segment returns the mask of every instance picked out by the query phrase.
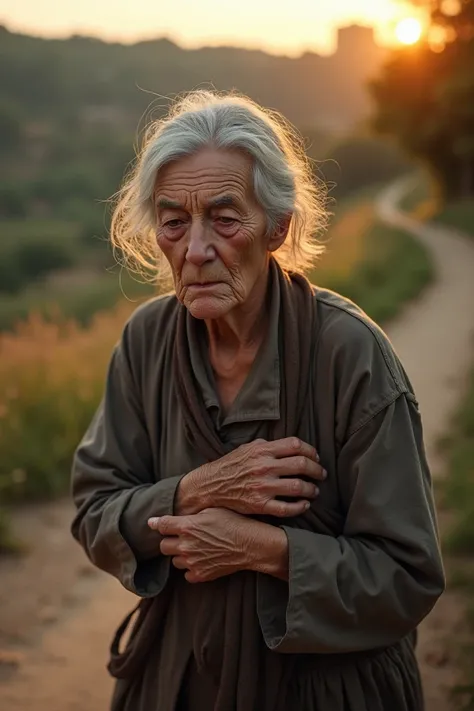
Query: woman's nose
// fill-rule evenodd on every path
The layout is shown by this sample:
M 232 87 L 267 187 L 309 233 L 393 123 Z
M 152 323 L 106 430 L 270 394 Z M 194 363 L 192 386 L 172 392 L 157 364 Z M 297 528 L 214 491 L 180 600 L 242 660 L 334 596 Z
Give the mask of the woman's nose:
M 199 220 L 193 220 L 188 232 L 188 243 L 186 255 L 186 260 L 198 266 L 200 266 L 206 262 L 211 261 L 215 258 L 215 251 L 210 239 L 206 226 L 203 221 Z

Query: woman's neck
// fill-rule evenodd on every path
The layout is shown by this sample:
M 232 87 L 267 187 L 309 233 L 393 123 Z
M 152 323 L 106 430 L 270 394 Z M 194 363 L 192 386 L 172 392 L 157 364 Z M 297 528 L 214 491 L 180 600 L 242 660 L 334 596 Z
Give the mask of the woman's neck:
M 232 311 L 221 319 L 210 320 L 205 322 L 208 334 L 210 353 L 223 352 L 232 352 L 236 353 L 241 350 L 252 349 L 257 343 L 257 348 L 261 343 L 266 332 L 268 316 L 266 305 L 268 278 L 268 272 L 263 278 L 259 279 L 246 302 Z
M 268 312 L 266 308 L 266 300 L 268 277 L 260 280 L 251 296 L 241 308 L 235 310 L 222 319 L 206 322 L 209 339 L 209 360 L 214 372 L 216 383 L 221 404 L 225 411 L 229 409 L 245 381 L 260 347 L 266 335 L 268 327 Z

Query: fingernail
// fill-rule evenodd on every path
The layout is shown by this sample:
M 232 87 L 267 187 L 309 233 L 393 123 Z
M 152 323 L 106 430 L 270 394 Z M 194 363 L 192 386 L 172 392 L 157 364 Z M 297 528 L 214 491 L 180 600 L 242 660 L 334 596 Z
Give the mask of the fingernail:
M 154 528 L 158 526 L 160 519 L 159 517 L 152 517 L 148 519 L 148 523 L 149 527 Z
M 326 479 L 328 475 L 328 474 L 327 470 L 323 469 L 322 476 L 323 474 L 323 479 Z
M 304 507 L 305 510 L 308 510 L 310 508 L 310 504 L 311 503 L 307 502 Z

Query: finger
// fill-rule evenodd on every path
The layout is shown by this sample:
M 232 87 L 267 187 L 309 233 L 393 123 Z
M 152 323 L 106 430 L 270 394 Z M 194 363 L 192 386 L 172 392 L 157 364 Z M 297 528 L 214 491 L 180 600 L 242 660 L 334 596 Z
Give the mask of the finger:
M 163 555 L 168 556 L 172 556 L 179 555 L 180 551 L 179 549 L 180 541 L 179 537 L 165 537 L 160 543 L 160 550 Z
M 271 488 L 272 496 L 293 497 L 300 499 L 314 499 L 319 493 L 319 488 L 314 484 L 298 478 L 276 478 L 271 481 Z
M 199 576 L 195 573 L 192 571 L 187 571 L 184 576 L 188 583 L 198 583 L 205 582 L 205 579 Z
M 319 456 L 315 448 L 309 444 L 296 437 L 290 437 L 282 439 L 268 442 L 263 445 L 268 452 L 270 454 L 276 458 L 282 458 L 300 455 L 306 457 L 315 462 L 319 462 Z
M 187 517 L 173 516 L 164 516 L 162 517 L 153 517 L 148 520 L 148 526 L 154 530 L 158 531 L 161 535 L 168 536 L 178 535 L 182 530 L 183 521 Z
M 172 563 L 175 568 L 183 570 L 186 570 L 188 567 L 184 558 L 179 556 L 175 556 L 172 560 Z
M 267 502 L 263 510 L 264 515 L 275 516 L 273 517 L 284 518 L 295 517 L 302 514 L 310 508 L 310 504 L 308 501 L 288 502 L 272 499 Z
M 305 476 L 320 481 L 327 479 L 327 472 L 321 465 L 310 459 L 302 455 L 298 456 L 288 457 L 275 461 L 272 468 L 273 474 L 280 477 L 289 476 Z

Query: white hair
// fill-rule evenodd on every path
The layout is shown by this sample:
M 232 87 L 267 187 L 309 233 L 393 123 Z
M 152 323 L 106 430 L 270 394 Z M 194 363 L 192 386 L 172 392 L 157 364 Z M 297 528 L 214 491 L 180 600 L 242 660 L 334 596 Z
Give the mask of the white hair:
M 267 215 L 269 232 L 275 228 L 281 219 L 292 215 L 287 239 L 274 255 L 283 268 L 304 273 L 325 248 L 317 241 L 317 235 L 326 227 L 327 217 L 324 186 L 316 182 L 310 162 L 305 152 L 303 140 L 280 114 L 263 109 L 246 97 L 234 94 L 222 94 L 206 91 L 193 91 L 175 102 L 167 116 L 152 123 L 145 134 L 143 145 L 131 173 L 118 193 L 111 224 L 111 239 L 113 247 L 122 255 L 122 261 L 130 268 L 141 273 L 151 273 L 162 281 L 170 276 L 169 265 L 159 249 L 156 240 L 156 215 L 153 198 L 158 173 L 167 164 L 193 154 L 206 147 L 240 150 L 251 157 L 253 165 L 253 186 L 255 197 Z

